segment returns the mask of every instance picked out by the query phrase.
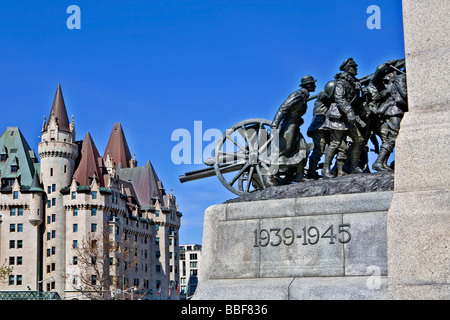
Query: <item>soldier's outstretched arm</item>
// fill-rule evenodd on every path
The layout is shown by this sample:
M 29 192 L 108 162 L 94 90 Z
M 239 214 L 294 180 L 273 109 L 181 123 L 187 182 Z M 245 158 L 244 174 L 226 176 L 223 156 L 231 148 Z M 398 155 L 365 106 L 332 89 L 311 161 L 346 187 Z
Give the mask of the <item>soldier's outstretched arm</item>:
M 306 98 L 298 91 L 291 93 L 289 96 L 283 103 L 279 108 L 272 122 L 272 126 L 277 127 L 278 127 L 284 117 L 294 105 L 296 105 L 300 100 Z

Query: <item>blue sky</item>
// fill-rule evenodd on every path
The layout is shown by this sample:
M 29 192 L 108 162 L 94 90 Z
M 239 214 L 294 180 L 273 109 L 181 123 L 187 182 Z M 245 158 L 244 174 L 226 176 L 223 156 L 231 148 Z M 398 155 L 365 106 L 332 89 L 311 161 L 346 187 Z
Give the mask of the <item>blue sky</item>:
M 48 117 L 58 81 L 61 85 L 69 116 L 74 115 L 78 141 L 89 131 L 100 153 L 104 152 L 113 124 L 121 121 L 131 152 L 135 152 L 139 166 L 150 159 L 168 192 L 172 188 L 183 214 L 179 243 L 201 243 L 204 211 L 207 207 L 235 197 L 215 177 L 183 184 L 179 183 L 177 176 L 205 166 L 196 164 L 175 165 L 171 158 L 171 150 L 178 142 L 170 140 L 175 129 L 183 128 L 194 133 L 194 121 L 202 121 L 203 132 L 213 127 L 223 132 L 237 122 L 251 118 L 272 119 L 280 105 L 298 86 L 303 75 L 312 74 L 317 80 L 317 93 L 338 71 L 340 63 L 352 56 L 359 65 L 359 77 L 372 73 L 377 65 L 389 59 L 404 58 L 401 0 L 341 1 L 260 0 L 220 1 L 206 0 L 88 1 L 84 0 L 32 1 L 1 1 L 0 8 L 0 105 L 2 112 L 0 127 L 2 132 L 9 126 L 18 126 L 36 152 L 44 115 Z M 81 10 L 81 30 L 68 30 L 66 8 L 77 4 Z M 381 29 L 367 29 L 366 22 L 370 15 L 365 11 L 371 4 L 381 8 Z M 305 134 L 311 118 L 314 103 L 310 102 L 301 130 Z

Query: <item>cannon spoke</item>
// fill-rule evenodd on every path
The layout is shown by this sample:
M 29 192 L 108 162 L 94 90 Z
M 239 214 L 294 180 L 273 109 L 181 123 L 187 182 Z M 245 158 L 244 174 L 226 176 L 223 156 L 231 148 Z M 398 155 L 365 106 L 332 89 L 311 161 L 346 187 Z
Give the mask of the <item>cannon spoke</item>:
M 246 163 L 236 175 L 229 183 L 230 186 L 232 186 L 241 176 L 247 169 L 250 165 L 249 163 Z
M 248 148 L 250 152 L 254 151 L 254 149 L 251 141 L 248 135 L 247 129 L 243 126 L 242 125 L 241 129 L 243 132 L 243 136 L 247 144 Z M 242 135 L 241 131 L 240 134 Z
M 260 181 L 260 183 L 259 183 L 263 190 L 264 188 L 265 190 L 265 185 L 263 177 L 261 171 L 260 166 L 256 166 L 256 170 L 258 175 L 258 177 Z
M 253 165 L 250 169 L 250 171 L 248 175 L 246 190 L 247 194 L 249 192 L 252 181 L 254 171 L 254 167 Z
M 236 141 L 228 134 L 226 134 L 226 138 L 232 142 L 240 149 L 245 153 L 247 152 L 243 146 Z
M 260 147 L 258 151 L 259 153 L 263 153 L 267 148 L 272 141 L 274 140 L 274 136 L 272 136 L 263 144 L 264 145 Z

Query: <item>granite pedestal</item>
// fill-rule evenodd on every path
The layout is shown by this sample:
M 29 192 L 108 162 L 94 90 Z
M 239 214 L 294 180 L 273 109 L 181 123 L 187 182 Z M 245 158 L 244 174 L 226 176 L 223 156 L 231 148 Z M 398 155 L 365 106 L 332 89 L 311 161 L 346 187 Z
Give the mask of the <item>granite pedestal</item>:
M 375 192 L 343 194 L 228 203 L 209 207 L 205 212 L 202 261 L 199 273 L 199 285 L 193 299 L 259 299 L 387 299 L 387 251 L 386 222 L 387 214 L 393 195 L 392 191 Z

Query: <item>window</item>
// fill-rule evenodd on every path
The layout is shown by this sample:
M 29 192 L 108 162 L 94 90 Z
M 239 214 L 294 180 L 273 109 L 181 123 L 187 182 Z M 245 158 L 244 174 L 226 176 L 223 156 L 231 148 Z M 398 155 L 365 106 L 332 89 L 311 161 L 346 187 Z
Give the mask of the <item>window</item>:
M 51 255 L 51 249 L 47 249 L 47 257 L 50 257 Z
M 23 208 L 18 208 L 18 216 L 23 216 Z
M 51 234 L 52 239 L 55 238 L 56 234 L 54 233 L 56 233 L 54 229 L 53 231 L 52 229 Z
M 160 256 L 160 251 L 156 251 L 156 258 L 159 258 Z
M 97 208 L 92 208 L 91 211 L 91 216 L 96 216 L 97 210 Z
M 18 229 L 18 232 L 23 232 L 23 224 L 19 224 L 17 225 Z
M 97 192 L 96 191 L 92 191 L 92 199 L 97 199 Z
M 14 224 L 10 224 L 10 232 L 15 232 L 16 229 L 16 225 Z
M 50 176 L 53 176 L 53 168 L 50 168 Z
M 16 214 L 16 208 L 11 208 L 10 211 L 10 216 L 15 216 Z
M 51 192 L 51 186 L 48 186 L 48 194 L 52 193 Z
M 9 265 L 14 265 L 15 263 L 15 257 L 9 257 Z
M 197 254 L 195 253 L 191 253 L 190 256 L 190 260 L 197 260 Z
M 78 216 L 78 208 L 74 208 L 73 211 L 73 216 Z
M 197 262 L 190 262 L 190 268 L 197 268 Z
M 9 278 L 9 285 L 14 285 L 15 281 L 14 280 L 14 275 L 10 275 Z
M 18 199 L 18 191 L 14 191 L 13 194 L 13 199 Z
M 15 240 L 10 240 L 9 243 L 9 247 L 10 249 L 14 249 L 15 247 Z
M 11 172 L 14 173 L 18 171 L 18 166 L 14 165 L 11 165 Z
M 56 204 L 56 198 L 52 198 L 52 206 L 55 206 Z
M 91 232 L 96 232 L 97 230 L 97 224 L 93 223 L 91 225 Z
M 71 246 L 75 249 L 78 248 L 78 240 L 73 240 L 73 246 Z
M 16 262 L 17 265 L 22 265 L 23 261 L 23 260 L 22 256 L 18 256 Z
M 23 248 L 23 240 L 17 240 L 17 248 Z
M 74 190 L 72 193 L 72 199 L 76 199 L 76 193 Z
M 161 272 L 161 266 L 160 265 L 156 265 L 156 272 L 159 273 Z
M 52 191 L 55 192 L 56 190 L 56 184 L 52 184 Z
M 56 252 L 56 249 L 54 245 L 52 248 L 51 246 L 51 252 L 53 256 Z
M 47 240 L 50 240 L 51 238 L 51 233 L 49 232 L 47 232 Z
M 51 200 L 48 200 L 48 208 L 51 208 Z
M 77 256 L 74 256 L 73 259 L 73 265 L 77 265 L 77 260 L 78 262 Z
M 77 232 L 78 230 L 78 225 L 77 224 L 73 224 L 73 232 Z

